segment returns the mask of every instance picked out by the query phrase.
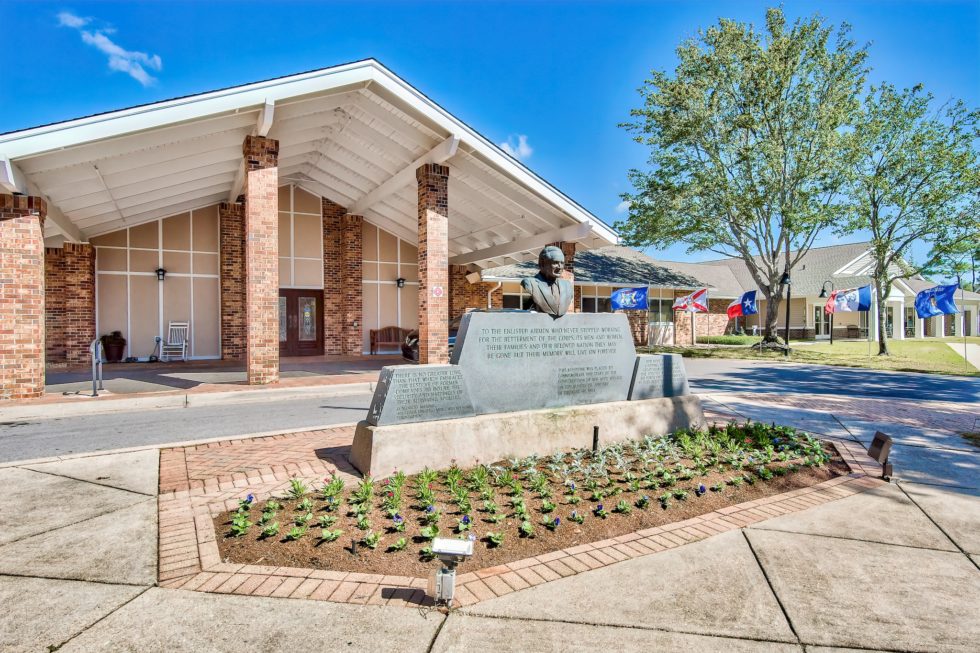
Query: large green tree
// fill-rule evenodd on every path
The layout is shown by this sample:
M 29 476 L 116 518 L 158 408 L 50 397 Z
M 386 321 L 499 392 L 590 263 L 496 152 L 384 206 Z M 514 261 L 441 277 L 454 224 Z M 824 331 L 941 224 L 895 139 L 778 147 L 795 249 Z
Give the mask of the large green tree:
M 640 90 L 644 105 L 632 111 L 633 120 L 622 125 L 651 150 L 649 171 L 631 170 L 629 176 L 635 191 L 622 196 L 630 205 L 628 220 L 617 225 L 626 243 L 639 246 L 687 243 L 690 251 L 707 250 L 743 259 L 767 302 L 765 321 L 767 338 L 774 339 L 779 304 L 786 288 L 782 281 L 809 249 L 820 231 L 840 218 L 839 194 L 846 178 L 848 153 L 846 127 L 851 124 L 860 106 L 859 96 L 865 75 L 866 48 L 856 46 L 846 25 L 835 29 L 816 16 L 788 24 L 781 9 L 769 9 L 763 29 L 725 19 L 677 47 L 678 64 L 672 74 L 655 70 Z
M 931 105 L 934 98 L 919 86 L 900 91 L 887 84 L 870 89 L 852 134 L 856 157 L 849 193 L 848 218 L 843 232 L 870 231 L 873 284 L 877 298 L 887 298 L 895 281 L 929 271 L 955 258 L 960 249 L 976 249 L 980 223 L 977 216 L 976 194 L 980 188 L 980 168 L 974 142 L 980 135 L 980 112 L 968 110 L 962 102 L 949 102 L 934 110 Z M 884 302 L 879 300 L 876 305 L 880 355 L 888 355 Z M 929 254 L 914 263 L 909 252 L 916 241 L 932 246 Z

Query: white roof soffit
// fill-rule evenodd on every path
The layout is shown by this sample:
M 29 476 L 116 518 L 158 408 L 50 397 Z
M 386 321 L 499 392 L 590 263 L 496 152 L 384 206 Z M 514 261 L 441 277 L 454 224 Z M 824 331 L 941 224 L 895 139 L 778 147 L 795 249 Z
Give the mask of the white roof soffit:
M 496 169 L 533 196 L 576 222 L 590 225 L 592 236 L 603 244 L 619 242 L 617 234 L 606 224 L 502 151 L 494 144 L 450 114 L 373 59 L 320 70 L 161 102 L 0 135 L 0 156 L 13 162 L 43 154 L 68 150 L 72 147 L 201 120 L 254 112 L 251 122 L 258 116 L 257 132 L 271 127 L 272 108 L 291 100 L 366 89 L 402 110 L 409 109 L 413 117 L 447 138 L 459 137 L 458 149 Z M 200 198 L 207 191 L 207 201 L 228 197 L 237 179 L 214 178 L 213 185 L 197 193 Z M 83 231 L 94 233 L 105 231 L 93 224 Z M 159 215 L 161 201 L 147 207 Z

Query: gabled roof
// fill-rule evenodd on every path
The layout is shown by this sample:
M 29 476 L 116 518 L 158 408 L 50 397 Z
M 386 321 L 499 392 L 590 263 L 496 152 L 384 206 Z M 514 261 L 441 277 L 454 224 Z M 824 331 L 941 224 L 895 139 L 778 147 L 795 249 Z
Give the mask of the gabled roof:
M 793 296 L 809 296 L 818 295 L 824 282 L 830 280 L 837 289 L 867 285 L 871 280 L 866 276 L 837 274 L 840 270 L 868 251 L 868 242 L 854 243 L 811 248 L 794 267 L 791 280 Z M 731 270 L 740 285 L 745 291 L 755 289 L 757 285 L 742 258 L 728 258 L 704 262 L 699 265 L 712 266 L 722 266 Z
M 703 283 L 698 279 L 673 268 L 673 264 L 661 264 L 640 252 L 629 247 L 614 245 L 576 253 L 574 263 L 575 283 L 580 284 L 623 285 L 647 285 L 657 287 L 697 288 Z M 537 260 L 522 263 L 485 269 L 481 272 L 483 280 L 514 280 L 537 274 Z
M 737 297 L 747 291 L 756 289 L 756 284 L 741 258 L 733 258 L 694 263 L 656 260 L 635 249 L 616 245 L 576 253 L 574 267 L 576 283 L 609 286 L 627 286 L 644 285 L 669 288 L 692 289 L 704 286 L 709 287 L 711 296 L 722 298 Z M 818 296 L 825 281 L 832 281 L 834 290 L 863 286 L 872 283 L 871 278 L 865 275 L 841 273 L 854 269 L 863 270 L 867 267 L 862 259 L 869 253 L 867 242 L 813 248 L 806 253 L 793 272 L 792 285 L 793 297 Z M 484 281 L 515 280 L 536 274 L 537 266 L 535 260 L 522 263 L 484 269 L 481 274 Z M 921 277 L 900 281 L 915 293 L 938 284 Z M 964 298 L 970 300 L 980 300 L 980 294 L 965 290 Z
M 347 207 L 356 206 L 394 176 L 437 155 L 450 153 L 451 255 L 459 255 L 584 224 L 592 227 L 592 235 L 582 243 L 586 248 L 617 242 L 617 234 L 605 223 L 372 58 L 338 66 L 197 94 L 0 135 L 0 162 L 12 162 L 13 179 L 5 179 L 0 165 L 0 183 L 26 186 L 20 192 L 48 196 L 55 224 L 72 227 L 87 237 L 234 198 L 244 137 L 264 127 L 280 142 L 279 177 Z M 411 241 L 418 219 L 415 190 L 409 184 L 364 208 L 365 218 Z M 495 264 L 531 255 L 519 252 Z

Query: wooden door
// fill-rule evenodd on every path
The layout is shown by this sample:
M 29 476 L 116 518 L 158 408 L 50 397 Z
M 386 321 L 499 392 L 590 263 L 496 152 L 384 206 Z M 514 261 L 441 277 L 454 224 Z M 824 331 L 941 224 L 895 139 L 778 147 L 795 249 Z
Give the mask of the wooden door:
M 323 290 L 306 290 L 280 289 L 279 310 L 280 356 L 322 355 L 323 351 Z

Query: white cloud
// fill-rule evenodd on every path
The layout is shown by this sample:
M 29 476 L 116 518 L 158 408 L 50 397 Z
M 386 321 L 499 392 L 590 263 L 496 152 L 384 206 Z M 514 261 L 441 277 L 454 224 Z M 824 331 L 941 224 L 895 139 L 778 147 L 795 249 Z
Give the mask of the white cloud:
M 528 144 L 526 135 L 522 134 L 517 135 L 517 141 L 515 144 L 513 135 L 509 136 L 507 141 L 498 144 L 506 153 L 519 160 L 524 160 L 530 157 L 534 151 L 532 147 Z
M 624 200 L 619 203 L 615 208 L 615 212 L 619 215 L 628 211 L 630 207 L 630 203 Z
M 146 69 L 157 71 L 162 70 L 162 59 L 157 55 L 143 52 L 126 50 L 111 40 L 107 35 L 115 33 L 115 29 L 108 27 L 92 30 L 81 29 L 92 21 L 88 18 L 82 18 L 68 12 L 58 13 L 59 25 L 73 28 L 79 31 L 83 42 L 96 48 L 108 57 L 108 65 L 111 70 L 124 72 L 145 86 L 153 84 L 156 80 Z
M 90 19 L 77 16 L 68 12 L 61 12 L 58 14 L 59 26 L 65 26 L 75 28 L 80 28 L 90 22 Z

